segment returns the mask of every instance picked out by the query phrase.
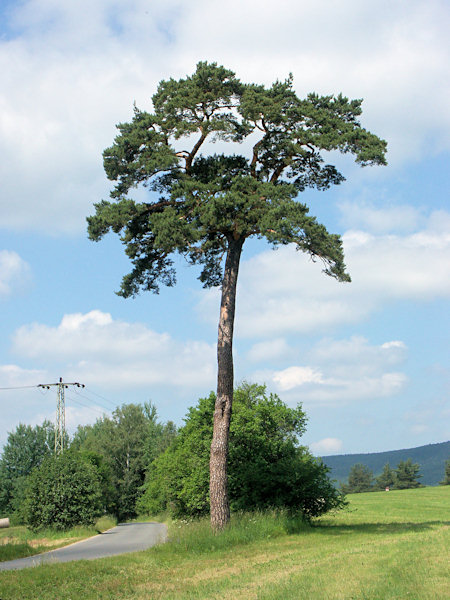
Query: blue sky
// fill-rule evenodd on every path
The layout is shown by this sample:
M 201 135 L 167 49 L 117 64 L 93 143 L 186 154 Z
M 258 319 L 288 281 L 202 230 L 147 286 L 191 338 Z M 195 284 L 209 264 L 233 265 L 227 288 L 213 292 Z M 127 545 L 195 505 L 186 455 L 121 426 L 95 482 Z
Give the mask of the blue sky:
M 217 290 L 202 290 L 196 269 L 178 262 L 178 286 L 126 300 L 114 295 L 129 265 L 118 240 L 113 235 L 96 244 L 87 240 L 85 218 L 93 212 L 93 203 L 108 197 L 109 185 L 103 172 L 101 153 L 114 139 L 116 123 L 131 119 L 133 103 L 151 111 L 151 97 L 160 79 L 189 75 L 199 60 L 215 61 L 234 70 L 242 80 L 270 84 L 293 73 L 296 92 L 341 93 L 353 98 L 364 98 L 362 124 L 388 142 L 388 166 L 360 169 L 347 157 L 334 157 L 348 180 L 328 192 L 306 191 L 300 198 L 329 230 L 342 235 L 352 284 L 341 284 L 323 275 L 320 267 L 288 247 L 275 252 L 262 242 L 250 241 L 244 251 L 239 284 L 235 338 L 235 379 L 264 383 L 290 405 L 302 402 L 310 421 L 303 441 L 317 454 L 368 452 L 402 448 L 449 440 L 449 340 L 450 248 L 449 163 L 450 152 L 449 9 L 447 1 L 295 1 L 271 2 L 230 0 L 226 6 L 211 1 L 105 0 L 26 0 L 2 2 L 0 25 L 0 180 L 0 304 L 2 312 L 0 346 L 0 388 L 16 388 L 63 380 L 84 382 L 85 390 L 67 389 L 67 422 L 70 432 L 79 424 L 91 422 L 123 403 L 153 400 L 162 419 L 181 423 L 188 407 L 216 386 L 215 347 L 219 298 Z M 34 425 L 54 416 L 55 392 L 28 388 L 0 391 L 0 445 L 20 421 Z

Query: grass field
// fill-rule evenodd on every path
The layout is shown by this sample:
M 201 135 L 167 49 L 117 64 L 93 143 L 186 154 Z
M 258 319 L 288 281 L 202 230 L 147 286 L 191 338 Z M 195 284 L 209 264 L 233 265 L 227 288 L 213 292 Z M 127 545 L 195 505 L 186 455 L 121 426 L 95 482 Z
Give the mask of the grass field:
M 312 528 L 284 515 L 245 515 L 237 518 L 231 528 L 218 536 L 210 535 L 207 523 L 173 523 L 170 530 L 173 542 L 144 552 L 93 561 L 50 565 L 0 574 L 0 599 L 5 600 L 20 599 L 59 600 L 148 599 L 292 600 L 379 599 L 444 600 L 449 598 L 450 580 L 448 573 L 449 554 L 450 486 L 351 495 L 349 509 L 321 519 Z

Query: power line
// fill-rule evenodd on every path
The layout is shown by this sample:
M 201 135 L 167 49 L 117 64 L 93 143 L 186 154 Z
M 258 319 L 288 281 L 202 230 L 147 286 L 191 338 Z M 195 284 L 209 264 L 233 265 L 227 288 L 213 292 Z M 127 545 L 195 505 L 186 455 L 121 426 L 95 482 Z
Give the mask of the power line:
M 69 395 L 70 400 L 76 404 L 77 404 L 88 409 L 96 412 L 104 416 L 105 412 L 101 410 L 98 407 L 94 406 L 89 406 L 88 404 L 76 399 L 72 396 Z
M 81 393 L 78 390 L 74 389 L 73 392 L 80 398 L 87 400 L 90 404 L 94 404 L 93 410 L 94 409 L 99 410 L 99 412 L 102 412 L 98 409 L 100 408 L 105 409 L 103 410 L 111 414 L 111 410 L 110 408 L 95 401 Z M 67 397 L 69 397 L 71 401 L 77 402 L 89 408 L 92 408 L 88 404 L 84 403 L 79 400 L 75 399 L 75 397 L 71 394 Z M 96 405 L 97 409 L 95 407 Z
M 42 387 L 41 384 L 36 385 L 19 386 L 11 387 L 0 387 L 0 391 L 9 390 L 13 390 L 26 389 Z
M 99 394 L 95 392 L 89 388 L 85 388 L 85 392 L 88 393 L 92 394 L 97 397 L 105 401 L 115 408 L 117 407 L 117 403 L 110 400 Z
M 78 382 L 64 382 L 60 377 L 60 381 L 55 383 L 28 385 L 20 386 L 0 387 L 0 391 L 28 389 L 36 388 L 43 393 L 53 387 L 57 387 L 57 401 L 56 414 L 55 437 L 55 452 L 58 453 L 62 451 L 64 447 L 65 431 L 65 392 L 71 385 L 76 395 L 86 400 L 90 403 L 94 403 L 98 406 L 91 406 L 79 400 L 77 400 L 71 395 L 68 397 L 74 402 L 84 407 L 97 412 L 103 416 L 105 413 L 97 407 L 103 408 L 106 412 L 111 414 L 112 408 L 79 392 L 77 388 L 81 388 L 85 389 L 85 385 Z M 86 393 L 92 394 L 115 408 L 118 407 L 116 403 L 90 389 L 86 389 Z

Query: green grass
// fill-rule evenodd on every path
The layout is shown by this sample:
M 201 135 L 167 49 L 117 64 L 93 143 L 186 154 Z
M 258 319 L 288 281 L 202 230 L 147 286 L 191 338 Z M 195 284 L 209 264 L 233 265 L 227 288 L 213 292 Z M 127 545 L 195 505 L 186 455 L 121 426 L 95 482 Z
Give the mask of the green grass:
M 0 573 L 0 598 L 13 599 L 67 600 L 81 597 L 85 600 L 144 600 L 214 599 L 227 600 L 302 600 L 404 600 L 438 600 L 447 598 L 450 585 L 448 574 L 448 561 L 450 509 L 450 486 L 445 487 L 351 495 L 349 509 L 323 518 L 311 527 L 285 515 L 272 513 L 235 516 L 232 526 L 219 535 L 213 535 L 204 521 L 193 523 L 174 522 L 169 525 L 172 542 L 143 552 L 98 560 L 41 566 L 21 571 Z
M 38 532 L 33 532 L 24 526 L 17 526 L 0 530 L 0 562 L 26 557 L 30 556 L 61 547 L 92 536 L 111 528 L 117 523 L 112 517 L 105 516 L 98 519 L 94 526 L 90 527 L 84 527 L 80 526 L 72 528 L 67 531 L 59 531 L 52 529 L 45 529 Z

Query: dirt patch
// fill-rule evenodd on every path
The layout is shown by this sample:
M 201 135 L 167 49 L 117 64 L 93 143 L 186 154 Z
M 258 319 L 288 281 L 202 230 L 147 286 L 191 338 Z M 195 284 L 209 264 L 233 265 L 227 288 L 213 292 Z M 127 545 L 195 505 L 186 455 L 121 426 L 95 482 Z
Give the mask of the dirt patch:
M 54 539 L 40 538 L 41 539 L 28 540 L 28 544 L 33 548 L 40 547 L 47 547 L 49 548 L 57 546 L 65 545 L 68 543 L 72 543 L 72 541 L 68 542 L 67 538 L 58 539 Z M 77 541 L 76 539 L 73 541 Z

